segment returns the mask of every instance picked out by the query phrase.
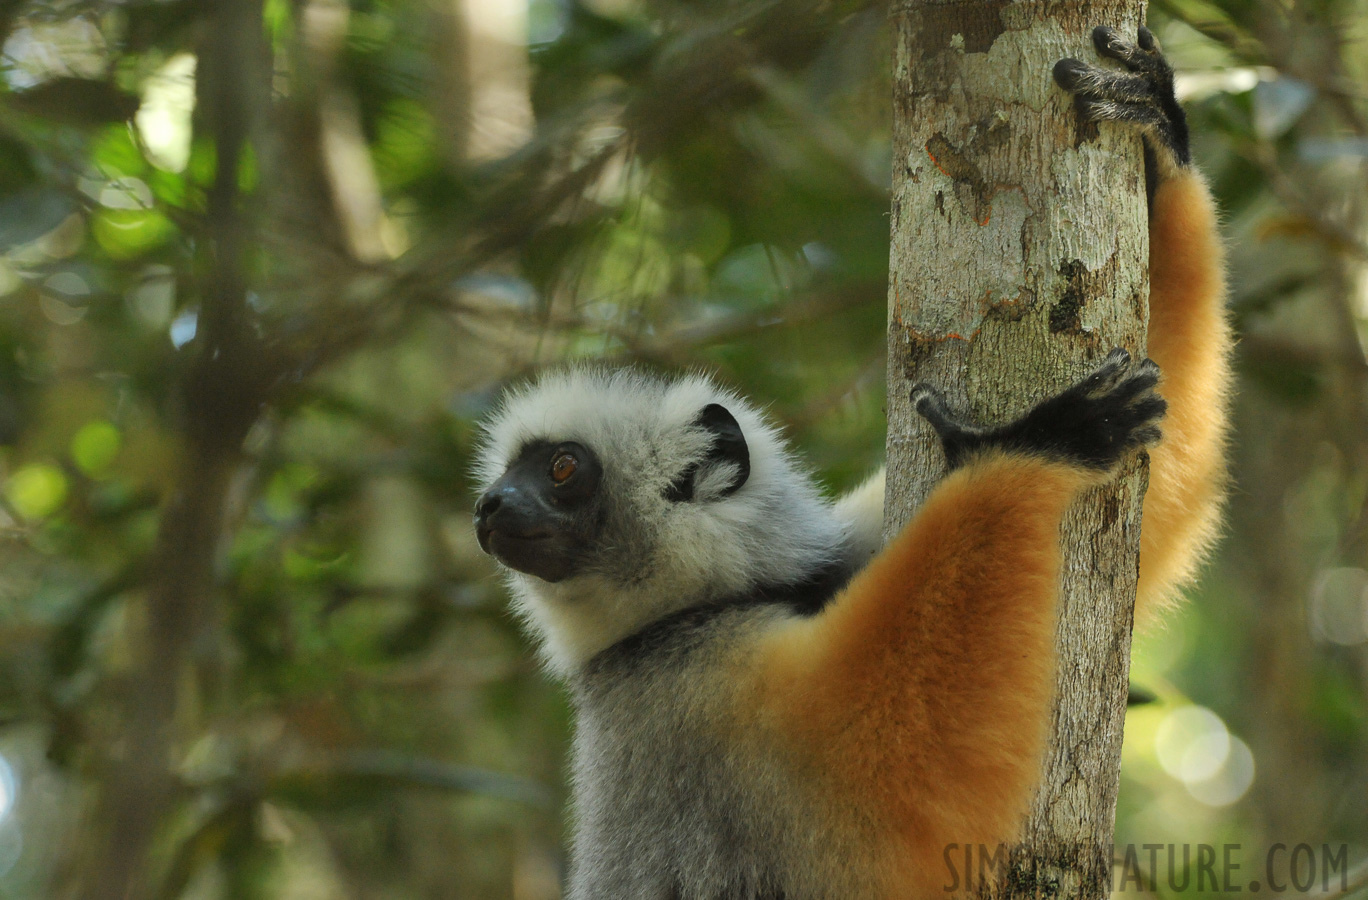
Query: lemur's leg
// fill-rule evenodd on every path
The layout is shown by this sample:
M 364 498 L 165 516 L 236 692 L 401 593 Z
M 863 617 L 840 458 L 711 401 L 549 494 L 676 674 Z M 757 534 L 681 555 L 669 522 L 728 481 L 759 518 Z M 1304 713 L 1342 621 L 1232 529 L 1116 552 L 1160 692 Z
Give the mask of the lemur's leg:
M 1147 353 L 1164 369 L 1163 392 L 1169 403 L 1162 442 L 1151 451 L 1150 483 L 1144 506 L 1136 619 L 1141 625 L 1157 612 L 1199 564 L 1216 536 L 1225 477 L 1223 456 L 1230 382 L 1231 329 L 1225 311 L 1224 253 L 1218 234 L 1216 209 L 1204 180 L 1191 164 L 1185 116 L 1175 96 L 1173 72 L 1150 31 L 1141 27 L 1137 43 L 1129 42 L 1113 29 L 1099 26 L 1092 35 L 1099 54 L 1122 63 L 1126 71 L 1092 66 L 1073 59 L 1060 60 L 1053 71 L 1057 83 L 1074 94 L 1078 113 L 1086 119 L 1133 124 L 1143 135 L 1150 202 L 1150 316 Z
M 859 815 L 883 815 L 878 822 L 862 818 L 903 874 L 886 896 L 939 896 L 948 877 L 942 856 L 948 843 L 994 846 L 1014 839 L 1038 776 L 1053 687 L 1053 646 L 1059 576 L 1059 525 L 1078 490 L 1103 480 L 1127 452 L 1157 439 L 1164 402 L 1154 394 L 1158 368 L 1117 350 L 1094 375 L 999 429 L 974 428 L 955 420 L 931 387 L 914 388 L 914 404 L 939 433 L 952 470 L 906 527 L 819 616 L 787 622 L 764 637 L 754 660 L 762 722 L 773 723 L 773 739 L 832 797 L 879 798 Z

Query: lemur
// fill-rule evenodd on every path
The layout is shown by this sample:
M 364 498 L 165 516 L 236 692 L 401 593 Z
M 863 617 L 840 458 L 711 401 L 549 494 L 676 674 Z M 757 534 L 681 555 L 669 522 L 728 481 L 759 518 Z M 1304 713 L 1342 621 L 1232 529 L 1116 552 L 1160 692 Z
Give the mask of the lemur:
M 881 478 L 836 503 L 827 501 L 756 407 L 700 375 L 664 380 L 637 372 L 579 368 L 550 374 L 508 397 L 489 423 L 476 470 L 484 490 L 474 513 L 479 545 L 507 568 L 516 609 L 539 640 L 545 662 L 568 686 L 576 713 L 572 776 L 574 817 L 567 895 L 571 900 L 904 900 L 942 895 L 946 844 L 1002 844 L 1015 838 L 1040 771 L 1051 698 L 1061 516 L 1081 489 L 1105 481 L 1129 452 L 1150 447 L 1152 472 L 1144 509 L 1139 596 L 1142 619 L 1187 577 L 1212 540 L 1220 502 L 1230 335 L 1224 312 L 1222 257 L 1211 196 L 1189 161 L 1186 128 L 1169 67 L 1147 29 L 1135 44 L 1102 27 L 1093 34 L 1099 54 L 1122 62 L 1125 73 L 1063 59 L 1053 73 L 1088 120 L 1134 123 L 1143 135 L 1151 181 L 1151 313 L 1146 361 L 1115 350 L 1092 375 L 1002 427 L 976 427 L 959 419 L 929 384 L 914 388 L 915 406 L 940 436 L 950 471 L 903 531 L 880 548 Z M 1166 401 L 1155 392 L 1161 367 Z

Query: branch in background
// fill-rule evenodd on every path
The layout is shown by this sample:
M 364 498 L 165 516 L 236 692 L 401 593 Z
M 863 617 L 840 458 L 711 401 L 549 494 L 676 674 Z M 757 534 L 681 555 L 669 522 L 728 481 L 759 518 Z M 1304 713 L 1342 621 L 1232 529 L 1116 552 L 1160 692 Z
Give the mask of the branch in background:
M 868 292 L 853 288 L 845 291 L 818 292 L 803 298 L 796 298 L 779 308 L 741 313 L 682 327 L 646 340 L 624 334 L 622 338 L 625 348 L 624 355 L 637 359 L 677 365 L 685 365 L 698 348 L 742 340 L 776 328 L 789 328 L 834 316 L 848 311 L 861 303 L 873 302 L 878 289 Z
M 635 149 L 646 153 L 669 144 L 705 116 L 714 116 L 727 108 L 753 103 L 763 94 L 756 86 L 755 67 L 780 73 L 803 62 L 821 45 L 818 38 L 851 14 L 878 4 L 864 0 L 843 4 L 768 1 L 746 4 L 703 28 L 680 28 L 689 41 L 666 45 L 660 52 L 655 76 L 613 113 L 612 122 L 624 130 L 585 153 L 586 135 L 603 127 L 604 100 L 596 98 L 560 122 L 544 123 L 537 137 L 495 175 L 499 184 L 480 201 L 480 208 L 462 235 L 447 238 L 385 267 L 360 267 L 352 273 L 350 297 L 332 306 L 289 352 L 293 377 L 302 378 L 361 348 L 404 331 L 417 311 L 446 304 L 450 283 L 527 244 L 546 225 L 582 199 L 614 161 Z M 557 160 L 584 159 L 548 179 Z M 879 190 L 886 190 L 886 178 L 873 178 Z
M 517 803 L 544 812 L 555 810 L 554 796 L 545 786 L 531 780 L 475 767 L 452 765 L 436 760 L 382 749 L 359 749 L 339 752 L 304 765 L 280 771 L 268 780 L 265 795 L 291 798 L 325 796 L 335 793 L 341 785 L 358 790 L 404 788 L 419 788 L 471 794 Z
M 866 389 L 879 384 L 885 377 L 887 362 L 885 348 L 881 346 L 853 376 L 807 404 L 795 415 L 787 417 L 788 427 L 805 431 L 826 418 L 834 409 L 848 398 L 859 394 Z
M 526 243 L 562 206 L 586 191 L 610 160 L 624 148 L 624 138 L 610 142 L 588 161 L 537 190 L 532 185 L 545 182 L 544 174 L 525 169 L 510 184 L 528 187 L 528 198 L 512 208 L 487 210 L 464 248 L 434 247 L 426 257 L 412 255 L 388 267 L 355 269 L 350 295 L 329 305 L 295 341 L 280 345 L 293 379 L 302 380 L 364 347 L 376 346 L 396 337 L 412 324 L 417 313 L 449 306 L 448 295 L 452 282 Z
M 1335 44 L 1324 54 L 1300 53 L 1295 66 L 1289 52 L 1280 52 L 1276 42 L 1262 40 L 1241 26 L 1214 5 L 1202 2 L 1200 11 L 1192 4 L 1175 0 L 1157 0 L 1154 6 L 1225 48 L 1240 62 L 1257 65 L 1269 65 L 1312 86 L 1321 94 L 1331 99 L 1343 119 L 1359 135 L 1368 134 L 1368 119 L 1356 104 L 1368 97 L 1356 81 L 1343 73 L 1343 54 L 1340 47 L 1351 39 L 1340 31 L 1331 32 L 1326 38 Z M 1314 60 L 1320 65 L 1320 69 L 1308 69 L 1301 61 Z
M 1173 18 L 1229 50 L 1238 61 L 1248 64 L 1260 64 L 1266 57 L 1264 45 L 1214 4 L 1204 2 L 1191 3 L 1180 0 L 1155 0 L 1154 6 Z
M 245 320 L 246 289 L 244 266 L 249 237 L 240 207 L 240 165 L 253 122 L 260 119 L 269 96 L 270 57 L 265 44 L 261 0 L 218 0 L 201 53 L 200 95 L 216 150 L 216 173 L 208 198 L 207 222 L 211 256 L 204 285 L 198 355 L 182 386 L 185 444 L 174 491 L 167 503 L 155 550 L 147 598 L 147 629 L 138 667 L 128 692 L 123 753 L 108 759 L 101 802 L 104 830 L 81 885 L 82 896 L 95 900 L 139 900 L 152 895 L 151 847 L 174 802 L 177 784 L 173 769 L 177 748 L 175 723 L 185 671 L 193 649 L 215 619 L 216 563 L 230 483 L 245 434 L 257 416 L 272 374 L 256 337 Z
M 1296 214 L 1319 236 L 1335 250 L 1351 254 L 1364 262 L 1368 262 L 1368 243 L 1342 224 L 1327 215 L 1323 207 L 1314 205 L 1311 200 L 1312 194 L 1303 186 L 1297 185 L 1279 166 L 1266 145 L 1253 145 L 1234 148 L 1241 156 L 1259 169 L 1282 204 Z
M 528 779 L 474 767 L 450 765 L 437 760 L 386 750 L 360 749 L 326 755 L 309 764 L 282 769 L 261 780 L 243 779 L 232 783 L 227 794 L 177 848 L 156 898 L 163 900 L 180 898 L 196 874 L 219 857 L 234 835 L 253 828 L 255 815 L 263 802 L 277 798 L 290 802 L 336 803 L 341 795 L 405 789 L 421 789 L 480 796 L 518 804 L 545 814 L 556 809 L 554 794 L 545 786 Z
M 256 801 L 249 795 L 234 795 L 215 812 L 209 816 L 181 843 L 172 858 L 168 871 L 156 896 L 160 900 L 177 900 L 182 897 L 194 876 L 217 858 L 235 833 L 252 827 Z
M 362 126 L 360 108 L 355 98 L 337 78 L 339 57 L 344 47 L 350 15 L 349 6 L 340 0 L 309 0 L 300 17 L 303 42 L 311 57 L 310 62 L 316 78 L 317 108 L 321 162 L 332 197 L 336 215 L 351 255 L 363 263 L 374 263 L 389 257 L 380 234 L 385 216 L 380 189 Z
M 797 296 L 782 305 L 732 314 L 709 321 L 686 325 L 645 338 L 636 331 L 607 322 L 590 321 L 577 317 L 551 315 L 541 320 L 542 328 L 560 334 L 583 332 L 600 334 L 622 346 L 622 351 L 602 358 L 609 364 L 634 361 L 656 363 L 678 367 L 687 365 L 700 348 L 743 340 L 771 330 L 788 329 L 846 313 L 863 304 L 879 302 L 882 285 L 845 285 L 843 290 L 820 290 Z M 458 303 L 448 303 L 447 310 L 457 316 L 458 325 L 465 318 L 489 321 L 527 322 L 529 314 L 524 310 L 495 302 L 483 302 L 473 297 L 465 297 Z
M 889 173 L 887 160 L 881 157 L 874 161 L 863 151 L 851 135 L 836 122 L 814 110 L 809 99 L 793 83 L 771 68 L 757 66 L 747 69 L 745 74 L 781 109 L 794 121 L 802 124 L 813 141 L 834 160 L 872 190 L 884 195 L 889 189 Z
M 1241 336 L 1239 347 L 1239 356 L 1259 363 L 1294 367 L 1306 370 L 1330 368 L 1359 379 L 1368 377 L 1368 366 L 1362 353 L 1347 347 L 1329 347 L 1284 339 L 1262 334 L 1252 333 Z

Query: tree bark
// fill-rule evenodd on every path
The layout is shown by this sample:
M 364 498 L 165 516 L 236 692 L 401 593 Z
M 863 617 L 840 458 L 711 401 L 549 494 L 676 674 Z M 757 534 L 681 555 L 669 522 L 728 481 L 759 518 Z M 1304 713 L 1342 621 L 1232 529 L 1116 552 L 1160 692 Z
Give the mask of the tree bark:
M 1068 96 L 1052 82 L 1051 68 L 1060 57 L 1095 58 L 1089 32 L 1102 23 L 1133 35 L 1144 16 L 1144 3 L 1119 0 L 1081 4 L 1044 4 L 998 0 L 904 0 L 892 10 L 896 33 L 891 272 L 890 276 L 887 530 L 894 531 L 909 519 L 943 473 L 944 459 L 934 434 L 909 405 L 909 386 L 921 380 L 940 386 L 954 406 L 982 424 L 1007 421 L 1091 371 L 1114 346 L 1143 357 L 1148 295 L 1148 234 L 1140 141 L 1116 128 L 1079 125 Z M 1005 878 L 989 891 L 998 896 L 1100 897 L 1108 892 L 1146 461 L 1131 462 L 1117 483 L 1085 494 L 1065 519 L 1056 696 L 1042 784 Z

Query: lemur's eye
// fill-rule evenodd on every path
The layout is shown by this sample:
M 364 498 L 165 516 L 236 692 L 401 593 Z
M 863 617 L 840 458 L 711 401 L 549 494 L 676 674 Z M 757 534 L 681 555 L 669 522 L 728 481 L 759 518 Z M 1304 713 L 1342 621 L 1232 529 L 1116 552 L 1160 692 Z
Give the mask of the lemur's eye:
M 560 452 L 553 458 L 550 471 L 550 476 L 555 484 L 563 484 L 575 473 L 579 465 L 578 459 L 573 455 L 567 452 Z

